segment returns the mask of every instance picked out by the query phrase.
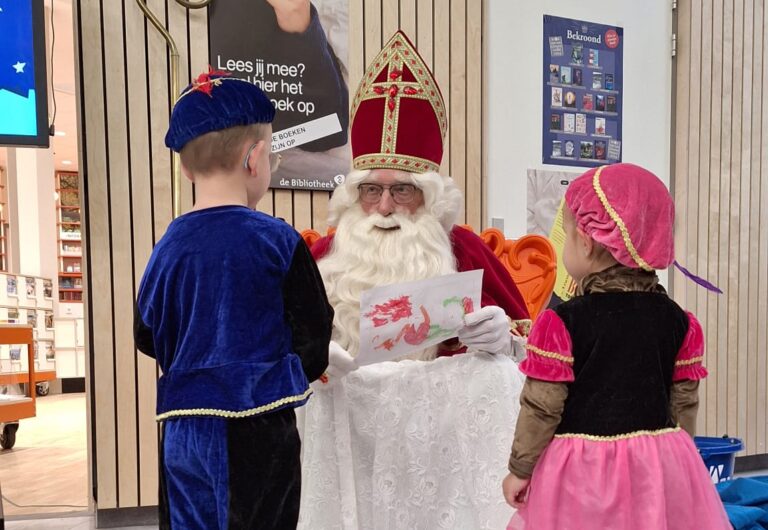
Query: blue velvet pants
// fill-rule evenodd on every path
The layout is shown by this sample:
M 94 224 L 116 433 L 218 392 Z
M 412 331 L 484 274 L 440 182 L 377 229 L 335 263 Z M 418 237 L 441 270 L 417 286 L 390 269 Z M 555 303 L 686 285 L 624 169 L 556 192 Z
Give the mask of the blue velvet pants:
M 164 422 L 161 458 L 160 527 L 173 530 L 291 530 L 296 528 L 299 512 L 301 478 L 300 461 L 300 444 L 293 408 L 289 408 L 266 414 L 239 419 L 228 419 L 208 417 L 172 419 Z

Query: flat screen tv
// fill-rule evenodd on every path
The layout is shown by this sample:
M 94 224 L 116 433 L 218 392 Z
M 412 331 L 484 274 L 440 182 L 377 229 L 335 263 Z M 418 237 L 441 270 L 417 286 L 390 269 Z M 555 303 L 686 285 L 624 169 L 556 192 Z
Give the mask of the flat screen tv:
M 49 147 L 49 138 L 46 69 L 45 25 L 44 14 L 44 0 L 0 0 L 0 146 L 28 146 Z

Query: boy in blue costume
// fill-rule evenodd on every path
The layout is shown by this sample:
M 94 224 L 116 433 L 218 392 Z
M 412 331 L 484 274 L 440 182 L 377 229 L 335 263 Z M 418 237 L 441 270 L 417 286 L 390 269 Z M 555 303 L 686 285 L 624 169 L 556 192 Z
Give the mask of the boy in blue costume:
M 304 404 L 311 393 L 308 382 L 319 378 L 326 368 L 333 316 L 318 271 L 305 243 L 294 229 L 282 221 L 252 210 L 266 191 L 279 158 L 271 153 L 271 125 L 275 112 L 270 100 L 253 84 L 209 70 L 183 91 L 173 110 L 165 145 L 180 153 L 183 173 L 195 183 L 196 201 L 192 211 L 174 220 L 154 249 L 141 283 L 133 322 L 137 349 L 157 359 L 163 374 L 158 382 L 157 413 L 164 426 L 161 448 L 161 528 L 186 529 L 285 529 L 297 527 L 300 495 L 300 443 L 293 409 Z

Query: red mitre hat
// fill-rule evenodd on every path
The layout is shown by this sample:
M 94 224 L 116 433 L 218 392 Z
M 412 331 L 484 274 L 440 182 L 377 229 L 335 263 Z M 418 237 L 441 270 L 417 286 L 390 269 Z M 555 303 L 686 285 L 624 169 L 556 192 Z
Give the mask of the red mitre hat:
M 398 31 L 378 54 L 365 73 L 352 103 L 351 114 L 351 142 L 353 154 L 353 167 L 357 170 L 384 168 L 403 170 L 413 173 L 438 172 L 443 154 L 443 142 L 447 129 L 447 117 L 443 98 L 432 74 L 408 38 L 402 31 Z

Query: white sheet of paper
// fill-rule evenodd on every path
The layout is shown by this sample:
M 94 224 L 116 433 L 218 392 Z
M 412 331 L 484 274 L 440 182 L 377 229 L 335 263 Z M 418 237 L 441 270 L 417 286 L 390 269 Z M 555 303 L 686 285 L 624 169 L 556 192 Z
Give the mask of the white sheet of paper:
M 364 292 L 361 297 L 360 334 L 360 349 L 356 360 L 361 366 L 387 361 L 408 355 L 457 336 L 457 332 L 463 325 L 463 315 L 480 308 L 481 291 L 483 270 L 475 270 L 441 276 L 426 280 L 381 286 Z

